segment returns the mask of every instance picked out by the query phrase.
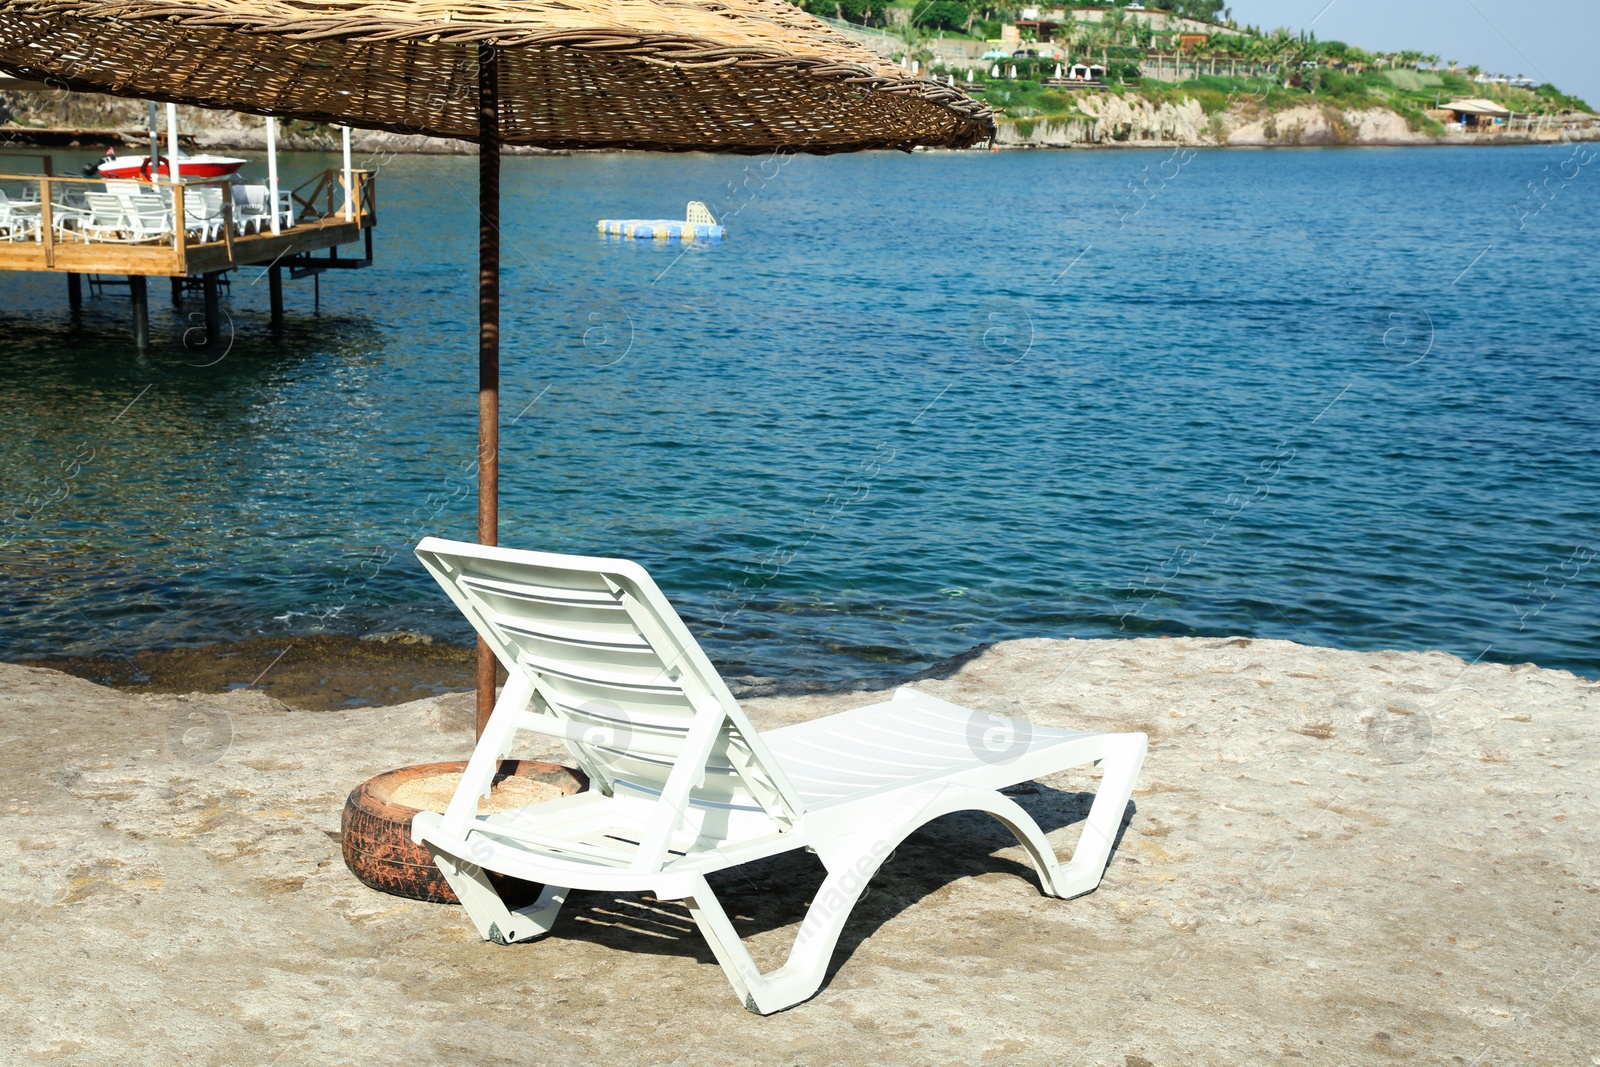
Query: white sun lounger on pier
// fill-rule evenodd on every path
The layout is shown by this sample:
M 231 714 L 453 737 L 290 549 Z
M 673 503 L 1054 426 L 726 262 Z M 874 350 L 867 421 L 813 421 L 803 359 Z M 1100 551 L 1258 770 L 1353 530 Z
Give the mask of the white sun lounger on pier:
M 645 570 L 629 561 L 510 550 L 427 538 L 416 554 L 505 665 L 510 676 L 446 812 L 415 815 L 412 835 L 428 848 L 482 936 L 503 945 L 547 934 L 571 889 L 645 893 L 685 904 L 747 1009 L 766 1014 L 797 1004 L 816 993 L 850 912 L 875 870 L 905 837 L 932 819 L 961 810 L 989 812 L 1009 828 L 1030 856 L 1046 894 L 1067 898 L 1093 889 L 1100 881 L 1145 753 L 1146 735 L 1073 732 L 1000 719 L 903 687 L 890 701 L 763 733 L 756 731 L 698 644 Z M 706 880 L 706 874 L 802 848 L 814 849 L 826 871 L 784 966 L 761 974 Z M 590 791 L 483 817 L 477 811 L 500 762 L 523 732 L 561 739 L 591 780 Z M 1001 787 L 1096 762 L 1104 774 L 1071 860 L 1061 865 L 1041 828 Z M 512 910 L 486 874 L 494 872 L 545 885 L 537 902 Z
M 173 228 L 173 213 L 170 201 L 159 195 L 146 193 L 126 197 L 127 217 L 132 227 L 132 237 L 135 242 L 139 242 L 165 238 L 171 235 Z
M 0 235 L 7 241 L 37 240 L 39 238 L 41 214 L 38 203 L 13 202 L 4 190 L 0 190 Z
M 85 192 L 87 208 L 85 215 L 78 224 L 78 230 L 90 240 L 101 241 L 126 241 L 135 232 L 136 224 L 131 215 L 131 210 L 124 197 L 111 193 Z
M 210 185 L 188 187 L 184 192 L 184 213 L 186 230 L 197 235 L 201 242 L 220 240 L 227 221 L 227 214 L 224 205 L 222 188 Z M 170 209 L 170 199 L 165 201 Z
M 252 232 L 261 234 L 271 227 L 272 211 L 269 206 L 270 190 L 266 185 L 247 185 L 237 184 L 232 187 L 232 195 L 237 231 L 242 235 Z M 280 227 L 285 229 L 293 226 L 293 213 L 280 197 Z

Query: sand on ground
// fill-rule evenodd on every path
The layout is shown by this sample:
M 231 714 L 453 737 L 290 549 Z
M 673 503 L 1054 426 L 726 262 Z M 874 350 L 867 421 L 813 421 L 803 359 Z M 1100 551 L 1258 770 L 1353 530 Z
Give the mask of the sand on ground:
M 390 707 L 294 711 L 257 692 L 132 696 L 47 669 L 0 665 L 0 932 L 0 1060 L 10 1063 L 225 1064 L 467 1063 L 1168 1065 L 1262 1063 L 1600 1064 L 1600 872 L 1596 866 L 1599 683 L 1531 666 L 1471 665 L 1444 653 L 1353 653 L 1241 638 L 1005 642 L 918 686 L 973 708 L 1059 727 L 1147 731 L 1152 743 L 1124 833 L 1099 890 L 1069 902 L 1042 897 L 1020 850 L 996 821 L 972 814 L 946 816 L 900 846 L 853 915 L 824 988 L 810 1002 L 765 1019 L 742 1009 L 683 908 L 633 895 L 576 893 L 549 938 L 505 948 L 479 940 L 458 908 L 385 897 L 356 883 L 339 858 L 339 809 L 353 785 L 392 767 L 467 756 L 472 697 L 459 693 Z M 719 876 L 716 886 L 763 967 L 780 963 L 821 872 L 802 852 Z M 1094 775 L 1073 771 L 1015 792 L 1065 852 Z M 871 701 L 870 693 L 753 699 L 746 707 L 767 728 Z

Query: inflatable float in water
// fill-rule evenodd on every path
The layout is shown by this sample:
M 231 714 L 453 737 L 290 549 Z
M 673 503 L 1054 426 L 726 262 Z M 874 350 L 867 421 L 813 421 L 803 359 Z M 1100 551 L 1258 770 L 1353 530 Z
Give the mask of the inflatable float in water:
M 598 231 L 604 235 L 640 239 L 695 241 L 720 241 L 726 234 L 725 227 L 717 223 L 703 203 L 696 201 L 688 203 L 685 220 L 603 219 L 597 222 Z

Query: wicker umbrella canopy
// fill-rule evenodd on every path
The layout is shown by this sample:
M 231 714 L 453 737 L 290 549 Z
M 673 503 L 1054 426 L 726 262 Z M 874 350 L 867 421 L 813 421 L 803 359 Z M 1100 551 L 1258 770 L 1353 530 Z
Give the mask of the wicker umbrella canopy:
M 68 88 L 403 132 L 479 140 L 479 45 L 494 45 L 500 54 L 501 142 L 556 148 L 625 148 L 757 152 L 782 148 L 813 152 L 928 146 L 968 147 L 994 134 L 990 110 L 947 86 L 915 77 L 783 0 L 188 0 L 0 0 L 0 69 Z
M 922 146 L 967 147 L 994 136 L 992 112 L 951 87 L 915 77 L 781 0 L 38 0 L 0 0 L 0 71 L 63 88 L 392 131 L 461 138 L 479 143 L 479 541 L 495 545 L 498 531 L 499 373 L 499 157 L 501 145 L 758 153 L 772 151 L 833 152 Z M 478 719 L 480 733 L 494 705 L 494 655 L 479 640 Z

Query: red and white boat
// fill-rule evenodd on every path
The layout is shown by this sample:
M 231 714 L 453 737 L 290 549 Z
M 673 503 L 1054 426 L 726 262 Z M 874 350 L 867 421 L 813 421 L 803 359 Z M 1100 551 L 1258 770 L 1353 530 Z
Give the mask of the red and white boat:
M 181 179 L 216 179 L 233 175 L 248 161 L 243 159 L 206 154 L 198 155 L 180 155 L 177 160 Z M 101 177 L 116 179 L 149 178 L 150 173 L 146 166 L 147 155 L 116 157 L 102 162 L 97 169 Z M 169 174 L 169 162 L 166 156 L 157 156 L 156 175 L 165 176 Z

